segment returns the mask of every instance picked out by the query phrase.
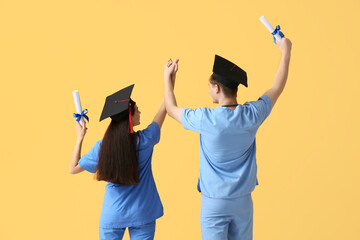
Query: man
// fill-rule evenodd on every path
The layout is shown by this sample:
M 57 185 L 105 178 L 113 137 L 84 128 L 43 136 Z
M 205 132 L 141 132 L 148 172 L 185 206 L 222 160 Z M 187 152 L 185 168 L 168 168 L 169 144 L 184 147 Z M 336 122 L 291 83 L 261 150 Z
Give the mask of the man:
M 215 109 L 203 108 L 191 109 L 178 107 L 174 93 L 174 75 L 178 68 L 178 59 L 173 63 L 170 59 L 165 66 L 164 74 L 165 90 L 165 106 L 168 114 L 182 124 L 184 128 L 200 133 L 200 164 L 198 189 L 201 194 L 201 223 L 202 239 L 209 240 L 231 240 L 236 239 L 244 240 L 252 239 L 253 231 L 253 207 L 251 193 L 257 184 L 257 173 L 255 136 L 258 129 L 270 113 L 285 86 L 287 79 L 292 45 L 290 40 L 285 37 L 277 44 L 282 54 L 281 61 L 272 86 L 267 92 L 256 101 L 250 102 L 240 106 L 237 102 L 237 89 L 239 84 L 247 85 L 247 76 L 245 71 L 231 62 L 219 56 L 215 56 L 213 72 L 209 80 L 209 93 L 213 99 L 213 102 L 221 105 Z

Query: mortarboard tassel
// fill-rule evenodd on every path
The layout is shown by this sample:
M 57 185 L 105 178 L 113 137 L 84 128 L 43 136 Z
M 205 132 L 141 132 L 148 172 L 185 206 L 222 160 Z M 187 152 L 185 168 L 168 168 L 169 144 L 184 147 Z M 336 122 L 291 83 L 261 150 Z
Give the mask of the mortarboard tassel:
M 129 123 L 128 132 L 130 133 L 134 133 L 132 120 L 131 107 L 130 102 L 129 104 Z

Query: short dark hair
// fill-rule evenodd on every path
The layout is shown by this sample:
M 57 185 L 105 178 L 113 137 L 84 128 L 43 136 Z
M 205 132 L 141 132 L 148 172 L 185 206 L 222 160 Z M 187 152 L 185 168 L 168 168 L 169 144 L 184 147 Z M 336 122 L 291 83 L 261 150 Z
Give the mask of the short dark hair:
M 236 96 L 238 89 L 239 88 L 233 89 L 231 89 L 227 87 L 222 84 L 215 78 L 214 74 L 212 74 L 209 79 L 210 83 L 219 85 L 221 88 L 225 96 L 229 97 L 233 97 Z

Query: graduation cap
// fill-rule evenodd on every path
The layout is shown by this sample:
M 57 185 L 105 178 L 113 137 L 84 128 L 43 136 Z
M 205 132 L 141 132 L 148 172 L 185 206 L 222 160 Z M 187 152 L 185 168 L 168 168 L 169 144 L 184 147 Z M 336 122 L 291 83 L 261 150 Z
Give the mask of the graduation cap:
M 215 55 L 215 59 L 213 69 L 213 76 L 222 84 L 227 87 L 231 89 L 235 89 L 237 88 L 239 84 L 241 84 L 247 87 L 248 87 L 247 82 L 247 73 L 235 64 L 226 59 L 221 57 L 222 56 Z
M 131 108 L 134 108 L 135 102 L 130 98 L 134 85 L 135 84 L 133 84 L 109 96 L 107 96 L 102 113 L 100 118 L 100 122 L 101 121 L 109 117 L 111 117 L 111 119 L 115 121 L 119 121 L 125 119 L 129 116 L 129 132 L 133 133 L 132 116 L 131 112 Z

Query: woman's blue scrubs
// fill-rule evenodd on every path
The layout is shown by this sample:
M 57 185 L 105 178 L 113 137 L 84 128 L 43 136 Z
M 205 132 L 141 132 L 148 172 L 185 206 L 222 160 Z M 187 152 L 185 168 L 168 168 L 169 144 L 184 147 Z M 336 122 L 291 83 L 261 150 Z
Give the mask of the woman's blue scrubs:
M 243 105 L 238 105 L 235 110 L 220 106 L 214 109 L 205 108 L 191 109 L 183 109 L 181 113 L 181 121 L 184 128 L 200 133 L 200 159 L 198 189 L 201 193 L 201 226 L 203 239 L 208 240 L 213 240 L 252 239 L 253 215 L 253 205 L 251 197 L 251 193 L 257 184 L 256 144 L 255 137 L 257 130 L 270 113 L 272 108 L 272 103 L 269 97 L 264 95 L 256 101 L 250 102 Z
M 163 215 L 163 208 L 154 180 L 152 172 L 151 163 L 154 146 L 160 141 L 160 127 L 156 122 L 152 122 L 146 129 L 138 132 L 140 137 L 139 158 L 139 166 L 138 170 L 140 181 L 139 185 L 124 185 L 114 184 L 109 182 L 106 186 L 99 226 L 99 230 L 100 240 L 105 239 L 121 239 L 127 226 L 132 240 L 143 239 L 153 239 L 155 231 L 155 220 Z M 90 151 L 81 158 L 78 164 L 87 171 L 94 173 L 97 171 L 98 158 L 102 140 L 100 140 L 94 145 Z

